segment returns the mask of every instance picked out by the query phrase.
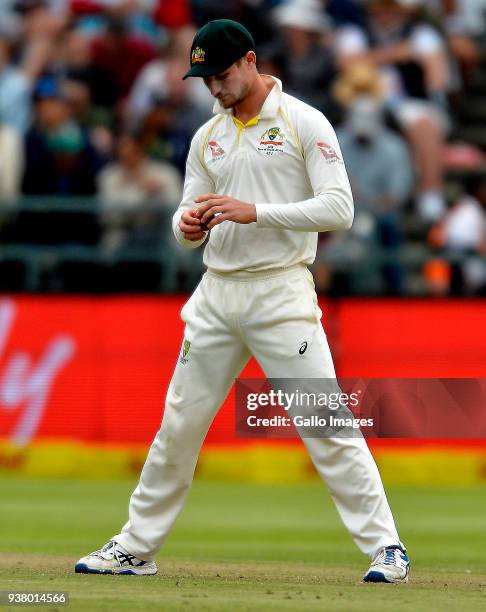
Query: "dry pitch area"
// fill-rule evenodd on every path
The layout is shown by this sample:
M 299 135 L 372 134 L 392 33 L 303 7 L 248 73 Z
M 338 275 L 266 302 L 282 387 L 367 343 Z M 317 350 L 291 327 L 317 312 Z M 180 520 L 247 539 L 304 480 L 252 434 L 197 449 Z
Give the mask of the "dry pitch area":
M 357 551 L 342 527 L 326 492 L 318 482 L 296 486 L 276 486 L 196 482 L 183 515 L 158 560 L 159 574 L 153 577 L 127 577 L 74 575 L 71 568 L 78 557 L 102 544 L 114 533 L 125 517 L 127 497 L 133 487 L 133 482 L 28 481 L 1 479 L 2 501 L 0 508 L 0 590 L 69 591 L 71 600 L 68 609 L 85 610 L 282 610 L 371 611 L 387 609 L 417 611 L 486 611 L 486 489 L 389 489 L 389 496 L 403 537 L 411 552 L 413 564 L 411 582 L 407 585 L 369 585 L 359 582 L 368 562 Z

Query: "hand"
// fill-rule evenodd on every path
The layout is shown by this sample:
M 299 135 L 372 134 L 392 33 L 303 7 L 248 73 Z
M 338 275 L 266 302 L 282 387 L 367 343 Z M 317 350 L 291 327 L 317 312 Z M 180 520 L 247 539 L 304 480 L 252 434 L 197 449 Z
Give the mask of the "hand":
M 207 227 L 208 230 L 221 223 L 227 220 L 242 224 L 248 224 L 257 221 L 256 208 L 254 204 L 246 203 L 226 195 L 208 193 L 195 199 L 195 203 L 203 203 L 203 205 L 196 209 L 196 215 L 200 220 L 202 227 Z
M 185 239 L 191 241 L 198 241 L 205 237 L 205 233 L 201 227 L 201 222 L 197 215 L 198 209 L 191 209 L 183 212 L 179 223 L 179 227 L 182 232 Z
M 405 39 L 404 41 L 386 46 L 380 47 L 370 53 L 379 64 L 386 63 L 402 63 L 410 61 L 414 58 L 414 54 L 411 43 Z
M 150 196 L 154 196 L 158 194 L 162 191 L 163 186 L 161 181 L 158 177 L 154 176 L 147 175 L 143 177 L 142 176 L 141 185 L 145 192 Z

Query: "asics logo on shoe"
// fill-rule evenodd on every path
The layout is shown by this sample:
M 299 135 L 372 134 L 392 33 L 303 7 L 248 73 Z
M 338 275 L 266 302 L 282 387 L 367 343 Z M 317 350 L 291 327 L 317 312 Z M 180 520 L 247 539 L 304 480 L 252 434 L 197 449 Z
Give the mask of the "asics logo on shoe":
M 122 553 L 119 551 L 117 551 L 118 555 L 118 559 L 121 565 L 140 566 L 145 565 L 146 562 L 138 559 L 133 555 L 129 554 Z M 134 558 L 135 559 L 140 562 L 138 563 L 133 563 Z

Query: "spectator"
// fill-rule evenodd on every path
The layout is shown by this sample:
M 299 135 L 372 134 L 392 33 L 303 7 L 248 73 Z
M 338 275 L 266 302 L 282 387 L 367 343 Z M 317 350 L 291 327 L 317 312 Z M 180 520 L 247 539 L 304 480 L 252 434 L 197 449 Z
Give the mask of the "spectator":
M 398 248 L 403 244 L 400 211 L 412 194 L 413 176 L 410 158 L 407 146 L 399 136 L 384 126 L 381 110 L 376 100 L 369 98 L 356 98 L 349 110 L 345 124 L 337 133 L 353 191 L 356 208 L 358 215 L 364 210 L 372 213 L 375 223 L 375 232 L 378 245 L 382 248 L 388 261 L 381 267 L 387 293 L 399 294 L 403 288 L 403 274 L 401 265 L 395 258 Z
M 122 18 L 112 17 L 108 22 L 106 32 L 93 42 L 93 63 L 98 69 L 107 71 L 113 75 L 115 83 L 116 98 L 122 102 L 126 98 L 141 68 L 156 57 L 156 47 L 147 40 L 129 33 L 126 22 Z
M 25 147 L 26 164 L 23 180 L 23 193 L 37 195 L 94 195 L 96 191 L 95 178 L 102 162 L 79 125 L 73 118 L 70 108 L 57 83 L 52 78 L 45 78 L 40 81 L 36 93 L 36 112 L 35 123 L 27 135 Z
M 337 131 L 343 155 L 353 188 L 353 193 L 358 209 L 362 206 L 379 216 L 400 210 L 412 194 L 413 176 L 408 147 L 399 135 L 385 127 L 381 109 L 376 101 L 371 98 L 362 97 L 355 100 L 350 108 L 344 125 Z
M 330 25 L 322 6 L 317 0 L 292 0 L 276 8 L 275 21 L 279 28 L 279 42 L 263 47 L 263 58 L 270 56 L 276 58 L 281 67 L 280 72 L 285 83 L 287 91 L 327 114 L 329 110 L 329 87 L 336 74 L 336 69 L 333 51 L 326 41 L 325 35 L 329 33 Z
M 115 106 L 117 99 L 117 88 L 114 73 L 109 69 L 96 65 L 93 58 L 93 51 L 89 37 L 81 31 L 76 29 L 69 29 L 64 35 L 56 60 L 55 72 L 58 77 L 81 83 L 87 87 L 89 91 L 90 102 L 96 107 L 110 110 Z
M 366 31 L 354 26 L 342 28 L 337 37 L 337 48 L 341 65 L 345 67 L 359 60 L 369 62 L 379 67 L 387 81 L 387 103 L 410 143 L 419 179 L 418 200 L 418 210 L 425 220 L 437 219 L 444 212 L 442 155 L 444 136 L 447 129 L 447 117 L 445 102 L 449 76 L 444 42 L 436 30 L 419 18 L 416 8 L 419 3 L 415 0 L 371 0 L 368 6 L 368 27 Z
M 486 253 L 486 174 L 473 174 L 466 181 L 466 194 L 458 200 L 445 215 L 442 221 L 432 228 L 429 234 L 429 241 L 432 246 L 443 250 L 453 263 L 452 272 L 451 291 L 456 294 L 467 293 L 474 293 L 486 285 L 486 267 L 484 257 Z
M 138 38 L 144 39 L 155 44 L 160 35 L 160 30 L 152 17 L 156 9 L 158 0 L 71 0 L 70 5 L 72 14 L 76 16 L 78 25 L 84 32 L 93 36 L 100 36 L 104 31 L 108 20 L 112 18 L 121 19 L 125 22 L 128 32 Z
M 439 5 L 441 22 L 448 39 L 448 44 L 458 63 L 466 82 L 471 73 L 478 65 L 481 59 L 481 50 L 477 40 L 484 33 L 486 26 L 486 0 L 467 1 L 463 0 L 440 0 Z
M 9 35 L 0 30 L 0 119 L 22 134 L 26 132 L 31 122 L 31 96 L 34 83 L 45 67 L 52 45 L 47 36 L 40 34 L 34 36 L 27 41 L 22 60 L 19 66 L 15 66 L 11 61 L 13 42 Z
M 351 95 L 345 123 L 337 132 L 338 137 L 352 187 L 356 213 L 353 228 L 344 236 L 323 236 L 320 241 L 314 271 L 318 288 L 322 291 L 330 288 L 335 292 L 352 292 L 356 283 L 351 273 L 354 267 L 362 277 L 359 264 L 371 251 L 378 254 L 376 262 L 372 259 L 366 275 L 367 291 L 372 291 L 375 285 L 380 292 L 394 295 L 402 293 L 404 288 L 404 274 L 398 255 L 403 242 L 401 210 L 412 194 L 413 178 L 412 167 L 407 146 L 399 136 L 385 127 L 379 97 L 380 90 L 377 82 L 372 77 L 372 73 L 360 72 L 351 83 L 355 86 L 360 85 L 362 92 L 367 92 L 367 96 L 356 96 L 350 93 L 351 84 L 345 80 L 339 83 L 340 96 Z
M 176 121 L 178 106 L 168 98 L 154 98 L 151 107 L 141 123 L 141 138 L 144 146 L 150 157 L 156 160 L 168 162 L 176 166 L 183 175 L 185 168 L 185 164 L 192 134 L 186 129 L 177 127 Z
M 181 199 L 182 187 L 180 175 L 174 167 L 169 164 L 150 160 L 145 153 L 139 138 L 127 133 L 119 138 L 117 149 L 117 161 L 110 164 L 100 173 L 98 180 L 98 193 L 103 203 L 103 221 L 105 228 L 102 244 L 106 250 L 113 251 L 126 245 L 159 246 L 163 235 L 163 210 L 174 211 Z
M 127 110 L 128 119 L 131 125 L 139 126 L 143 118 L 153 106 L 153 101 L 157 99 L 167 99 L 173 104 L 177 111 L 173 119 L 174 127 L 187 131 L 192 136 L 199 126 L 211 116 L 212 109 L 214 102 L 201 79 L 188 79 L 183 81 L 182 78 L 187 70 L 187 57 L 189 57 L 191 45 L 194 34 L 193 26 L 179 29 L 172 32 L 167 46 L 163 49 L 159 58 L 147 64 L 140 72 L 130 93 Z

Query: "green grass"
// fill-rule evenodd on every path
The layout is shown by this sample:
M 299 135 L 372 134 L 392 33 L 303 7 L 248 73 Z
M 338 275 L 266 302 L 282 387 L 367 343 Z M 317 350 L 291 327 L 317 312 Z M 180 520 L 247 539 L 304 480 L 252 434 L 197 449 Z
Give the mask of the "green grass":
M 195 482 L 184 512 L 158 558 L 159 574 L 154 577 L 123 577 L 74 575 L 71 569 L 77 558 L 103 544 L 125 522 L 128 497 L 136 483 L 129 481 L 97 482 L 26 480 L 3 478 L 0 482 L 0 590 L 68 590 L 72 599 L 69 608 L 81 610 L 256 610 L 317 610 L 368 611 L 382 609 L 421 611 L 477 611 L 486 609 L 486 488 L 442 489 L 388 488 L 388 494 L 402 538 L 406 542 L 413 561 L 411 581 L 408 585 L 368 585 L 360 582 L 368 561 L 356 548 L 342 525 L 324 488 L 318 482 L 292 486 L 280 486 Z

